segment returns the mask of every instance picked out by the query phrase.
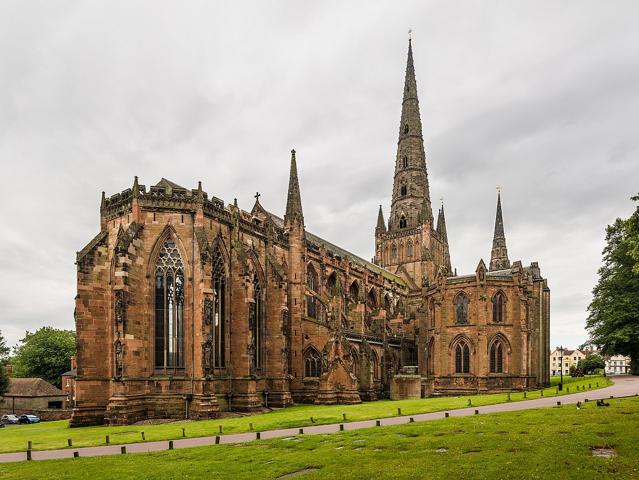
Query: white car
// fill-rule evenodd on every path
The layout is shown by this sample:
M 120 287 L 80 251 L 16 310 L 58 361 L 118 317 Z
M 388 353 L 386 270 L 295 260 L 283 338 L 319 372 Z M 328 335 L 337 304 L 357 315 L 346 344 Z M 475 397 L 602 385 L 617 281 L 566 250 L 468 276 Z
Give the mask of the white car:
M 10 414 L 8 415 L 4 415 L 0 418 L 0 422 L 4 424 L 18 424 L 19 422 L 19 418 L 15 415 Z

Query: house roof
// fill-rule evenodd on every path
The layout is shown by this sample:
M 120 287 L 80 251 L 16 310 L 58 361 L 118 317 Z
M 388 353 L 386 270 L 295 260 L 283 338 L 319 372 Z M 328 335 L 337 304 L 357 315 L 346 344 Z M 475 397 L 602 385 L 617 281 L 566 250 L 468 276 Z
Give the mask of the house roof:
M 61 390 L 44 380 L 39 378 L 11 378 L 8 392 L 4 395 L 11 397 L 42 397 L 65 396 L 66 394 Z

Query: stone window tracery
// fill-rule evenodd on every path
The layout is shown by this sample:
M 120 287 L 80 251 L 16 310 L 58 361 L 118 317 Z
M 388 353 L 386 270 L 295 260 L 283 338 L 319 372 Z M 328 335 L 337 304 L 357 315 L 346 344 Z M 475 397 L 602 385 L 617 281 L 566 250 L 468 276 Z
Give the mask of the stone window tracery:
M 493 323 L 502 323 L 505 321 L 506 313 L 505 306 L 506 300 L 504 295 L 502 292 L 498 292 L 492 297 L 493 315 Z
M 162 246 L 156 262 L 155 281 L 155 367 L 167 374 L 184 367 L 183 337 L 184 331 L 184 266 L 178 249 L 173 239 L 167 239 Z
M 214 345 L 214 366 L 218 368 L 225 367 L 225 349 L 226 339 L 225 326 L 227 314 L 226 313 L 226 272 L 224 260 L 219 248 L 215 248 L 213 252 L 212 259 L 213 272 L 212 276 L 213 298 L 213 303 L 211 311 L 212 317 L 211 321 L 213 333 Z
M 309 263 L 307 267 L 307 285 L 308 289 L 312 291 L 317 293 L 319 283 L 317 275 L 313 266 Z M 311 318 L 318 318 L 318 301 L 314 295 L 307 294 L 306 298 L 307 316 Z
M 469 301 L 468 296 L 462 292 L 456 296 L 454 301 L 455 307 L 455 324 L 468 324 L 468 307 Z
M 504 373 L 504 351 L 505 349 L 503 344 L 500 340 L 496 340 L 496 341 L 492 343 L 490 350 L 490 373 Z
M 249 348 L 251 359 L 252 372 L 260 372 L 263 366 L 264 352 L 264 301 L 262 287 L 259 279 L 257 273 L 254 273 L 252 282 L 253 290 L 252 302 L 249 303 L 249 327 L 251 334 L 251 341 Z
M 456 344 L 455 349 L 455 373 L 462 374 L 470 373 L 470 348 L 467 342 L 462 340 Z
M 407 243 L 406 254 L 407 258 L 409 258 L 409 259 L 413 257 L 413 244 L 411 240 L 410 239 Z
M 405 216 L 403 214 L 400 218 L 399 225 L 402 229 L 407 227 L 407 221 Z
M 304 377 L 320 377 L 321 373 L 321 356 L 315 348 L 311 346 L 306 351 L 304 354 Z

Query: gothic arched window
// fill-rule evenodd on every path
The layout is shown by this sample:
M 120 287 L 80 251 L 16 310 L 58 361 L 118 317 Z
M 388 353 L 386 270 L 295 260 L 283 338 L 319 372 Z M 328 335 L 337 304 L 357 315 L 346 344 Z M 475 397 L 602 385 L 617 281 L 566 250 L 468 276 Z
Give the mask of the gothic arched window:
M 257 371 L 261 370 L 263 366 L 264 348 L 264 316 L 263 291 L 257 274 L 255 273 L 253 279 L 253 296 L 252 301 L 249 305 L 249 329 L 251 333 L 251 341 L 250 348 L 252 351 L 252 370 Z
M 374 380 L 379 380 L 381 377 L 380 363 L 379 360 L 377 353 L 373 350 L 371 353 L 371 360 L 372 376 Z
M 405 155 L 404 155 L 402 160 L 402 164 L 403 168 L 407 168 L 408 166 L 408 157 Z
M 431 338 L 427 348 L 427 375 L 434 375 L 435 359 L 435 343 L 434 338 Z
M 332 272 L 329 276 L 327 280 L 327 287 L 328 291 L 331 296 L 335 296 L 338 292 L 337 291 L 337 276 L 336 272 Z
M 319 288 L 319 282 L 318 277 L 313 266 L 309 263 L 307 267 L 307 287 L 313 292 L 317 292 Z M 313 318 L 317 318 L 318 314 L 318 308 L 316 296 L 307 294 L 306 296 L 307 316 Z
M 455 347 L 455 373 L 470 373 L 470 350 L 469 346 L 464 340 L 459 341 Z
M 357 281 L 353 281 L 349 289 L 349 300 L 351 303 L 355 303 L 355 304 L 359 302 L 359 287 Z
M 455 323 L 460 324 L 468 324 L 468 308 L 469 300 L 466 294 L 462 292 L 456 296 L 454 301 L 455 307 Z
M 493 323 L 500 323 L 504 322 L 506 316 L 505 307 L 506 300 L 504 295 L 502 292 L 498 292 L 492 297 L 493 315 Z
M 398 259 L 400 262 L 404 260 L 404 248 L 403 243 L 400 242 L 398 249 Z
M 359 356 L 357 352 L 353 347 L 351 350 L 352 369 L 352 373 L 358 378 L 360 377 L 360 367 Z
M 155 279 L 155 368 L 160 369 L 165 373 L 184 367 L 183 337 L 184 329 L 184 266 L 178 249 L 173 239 L 167 239 L 162 246 L 156 262 Z
M 409 240 L 407 244 L 406 253 L 407 258 L 409 258 L 409 259 L 413 257 L 413 245 L 412 241 Z
M 504 373 L 504 351 L 505 349 L 503 344 L 500 340 L 496 340 L 496 341 L 492 343 L 490 350 L 490 373 Z
M 400 228 L 406 228 L 407 224 L 407 221 L 405 216 L 403 214 L 400 218 L 400 220 L 399 224 Z
M 371 288 L 368 294 L 368 299 L 367 297 L 368 304 L 371 309 L 376 309 L 377 307 L 377 297 L 374 289 L 372 288 Z
M 407 194 L 407 189 L 406 185 L 401 185 L 400 188 L 400 195 L 402 196 L 406 196 Z
M 218 247 L 213 250 L 212 259 L 213 273 L 212 277 L 213 297 L 213 303 L 211 324 L 212 324 L 214 343 L 214 366 L 220 368 L 225 366 L 225 334 L 226 312 L 226 272 L 223 257 Z
M 319 353 L 313 346 L 308 348 L 304 354 L 304 377 L 319 377 L 321 374 L 321 357 Z
M 391 247 L 391 263 L 395 263 L 397 260 L 397 247 L 394 243 Z
M 409 132 L 409 125 L 406 123 L 404 126 L 404 134 L 408 134 Z

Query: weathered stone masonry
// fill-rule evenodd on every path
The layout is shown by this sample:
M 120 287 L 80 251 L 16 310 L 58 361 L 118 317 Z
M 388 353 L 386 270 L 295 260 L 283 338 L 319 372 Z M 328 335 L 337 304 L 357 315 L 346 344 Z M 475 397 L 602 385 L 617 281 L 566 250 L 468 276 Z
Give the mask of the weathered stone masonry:
M 287 407 L 295 402 L 354 403 L 386 397 L 402 367 L 417 366 L 417 375 L 402 376 L 421 382 L 421 394 L 493 391 L 530 388 L 548 382 L 549 289 L 536 263 L 526 267 L 508 260 L 499 198 L 490 270 L 481 261 L 474 275 L 453 275 L 443 206 L 434 226 L 412 52 L 409 46 L 390 218 L 387 225 L 380 206 L 375 234 L 376 256 L 371 263 L 305 230 L 295 151 L 291 155 L 287 208 L 283 218 L 264 210 L 258 196 L 250 213 L 210 195 L 201 186 L 189 190 L 164 179 L 150 188 L 134 180 L 132 187 L 110 197 L 102 196 L 99 233 L 77 256 L 77 294 L 76 301 L 77 359 L 76 403 L 71 425 L 126 424 L 149 418 L 212 418 L 225 410 L 258 411 L 266 407 Z

